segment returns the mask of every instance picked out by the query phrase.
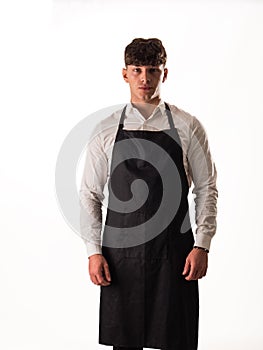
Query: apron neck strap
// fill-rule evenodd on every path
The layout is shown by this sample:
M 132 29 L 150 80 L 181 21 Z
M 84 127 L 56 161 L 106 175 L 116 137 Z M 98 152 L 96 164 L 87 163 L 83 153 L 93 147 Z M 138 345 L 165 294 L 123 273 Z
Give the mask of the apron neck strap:
M 121 128 L 123 128 L 124 119 L 127 106 L 126 104 L 122 111 L 121 117 L 119 123 L 119 128 L 123 129 Z
M 166 113 L 168 117 L 169 125 L 170 123 L 170 128 L 173 129 L 175 128 L 173 120 L 171 111 L 169 105 L 165 102 L 164 102 L 166 110 Z
M 171 111 L 169 105 L 165 102 L 164 101 L 167 116 L 168 118 L 169 124 L 171 129 L 174 129 L 174 124 Z M 119 127 L 122 129 L 123 127 L 125 114 L 127 106 L 127 105 L 123 108 L 121 116 L 119 123 Z

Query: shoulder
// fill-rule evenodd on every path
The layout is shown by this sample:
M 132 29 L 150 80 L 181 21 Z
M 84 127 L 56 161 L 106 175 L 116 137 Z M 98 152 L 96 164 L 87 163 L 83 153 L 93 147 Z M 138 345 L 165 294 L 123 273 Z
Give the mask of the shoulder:
M 172 114 L 174 121 L 178 123 L 184 123 L 189 125 L 192 124 L 195 117 L 195 116 L 181 108 L 178 107 L 178 106 L 171 104 L 169 104 Z
M 91 133 L 91 139 L 102 139 L 102 140 L 109 135 L 117 131 L 117 126 L 118 128 L 119 121 L 123 107 L 118 105 L 116 110 L 116 106 L 110 107 L 98 111 L 94 113 L 94 118 L 96 118 L 97 122 Z M 115 110 L 113 110 L 114 108 L 115 107 Z
M 175 105 L 169 104 L 172 114 L 174 122 L 176 128 L 186 133 L 191 137 L 192 134 L 198 131 L 204 131 L 204 126 L 196 116 L 188 112 L 183 109 L 178 107 Z

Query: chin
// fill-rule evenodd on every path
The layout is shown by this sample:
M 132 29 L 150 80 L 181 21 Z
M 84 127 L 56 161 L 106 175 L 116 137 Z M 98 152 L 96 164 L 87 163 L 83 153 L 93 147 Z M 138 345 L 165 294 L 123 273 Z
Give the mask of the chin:
M 143 98 L 142 99 L 145 101 L 149 101 L 154 97 L 151 95 L 145 95 L 141 97 Z

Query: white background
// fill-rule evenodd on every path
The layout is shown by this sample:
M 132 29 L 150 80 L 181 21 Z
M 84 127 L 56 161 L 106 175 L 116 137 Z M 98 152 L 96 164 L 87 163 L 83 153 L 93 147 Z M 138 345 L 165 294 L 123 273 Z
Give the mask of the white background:
M 121 76 L 124 47 L 135 37 L 158 37 L 164 42 L 168 55 L 169 76 L 162 93 L 164 99 L 198 117 L 207 130 L 211 149 L 218 171 L 218 226 L 209 257 L 209 272 L 206 278 L 200 281 L 200 350 L 263 349 L 262 327 L 263 323 L 262 311 L 263 280 L 261 254 L 263 244 L 262 223 L 262 141 L 263 33 L 263 5 L 261 1 L 139 1 L 74 1 L 58 0 L 53 3 L 33 1 L 11 1 L 1 6 L 1 138 L 1 227 L 0 264 L 1 278 L 0 347 L 5 350 L 22 349 L 76 350 L 109 348 L 97 344 L 98 322 L 99 288 L 91 283 L 88 274 L 88 261 L 84 244 L 65 222 L 58 206 L 55 190 L 55 169 L 57 156 L 63 141 L 71 129 L 82 119 L 98 109 L 125 102 L 129 99 L 129 91 Z

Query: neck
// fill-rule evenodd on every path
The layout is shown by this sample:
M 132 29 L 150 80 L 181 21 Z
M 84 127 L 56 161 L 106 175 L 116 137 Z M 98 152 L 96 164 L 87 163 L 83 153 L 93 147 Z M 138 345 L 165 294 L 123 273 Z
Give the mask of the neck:
M 161 99 L 159 98 L 157 99 L 152 101 L 146 102 L 135 102 L 131 101 L 131 102 L 133 106 L 134 107 L 139 110 L 139 111 L 143 116 L 146 119 L 148 119 L 153 112 L 156 107 L 159 103 Z

